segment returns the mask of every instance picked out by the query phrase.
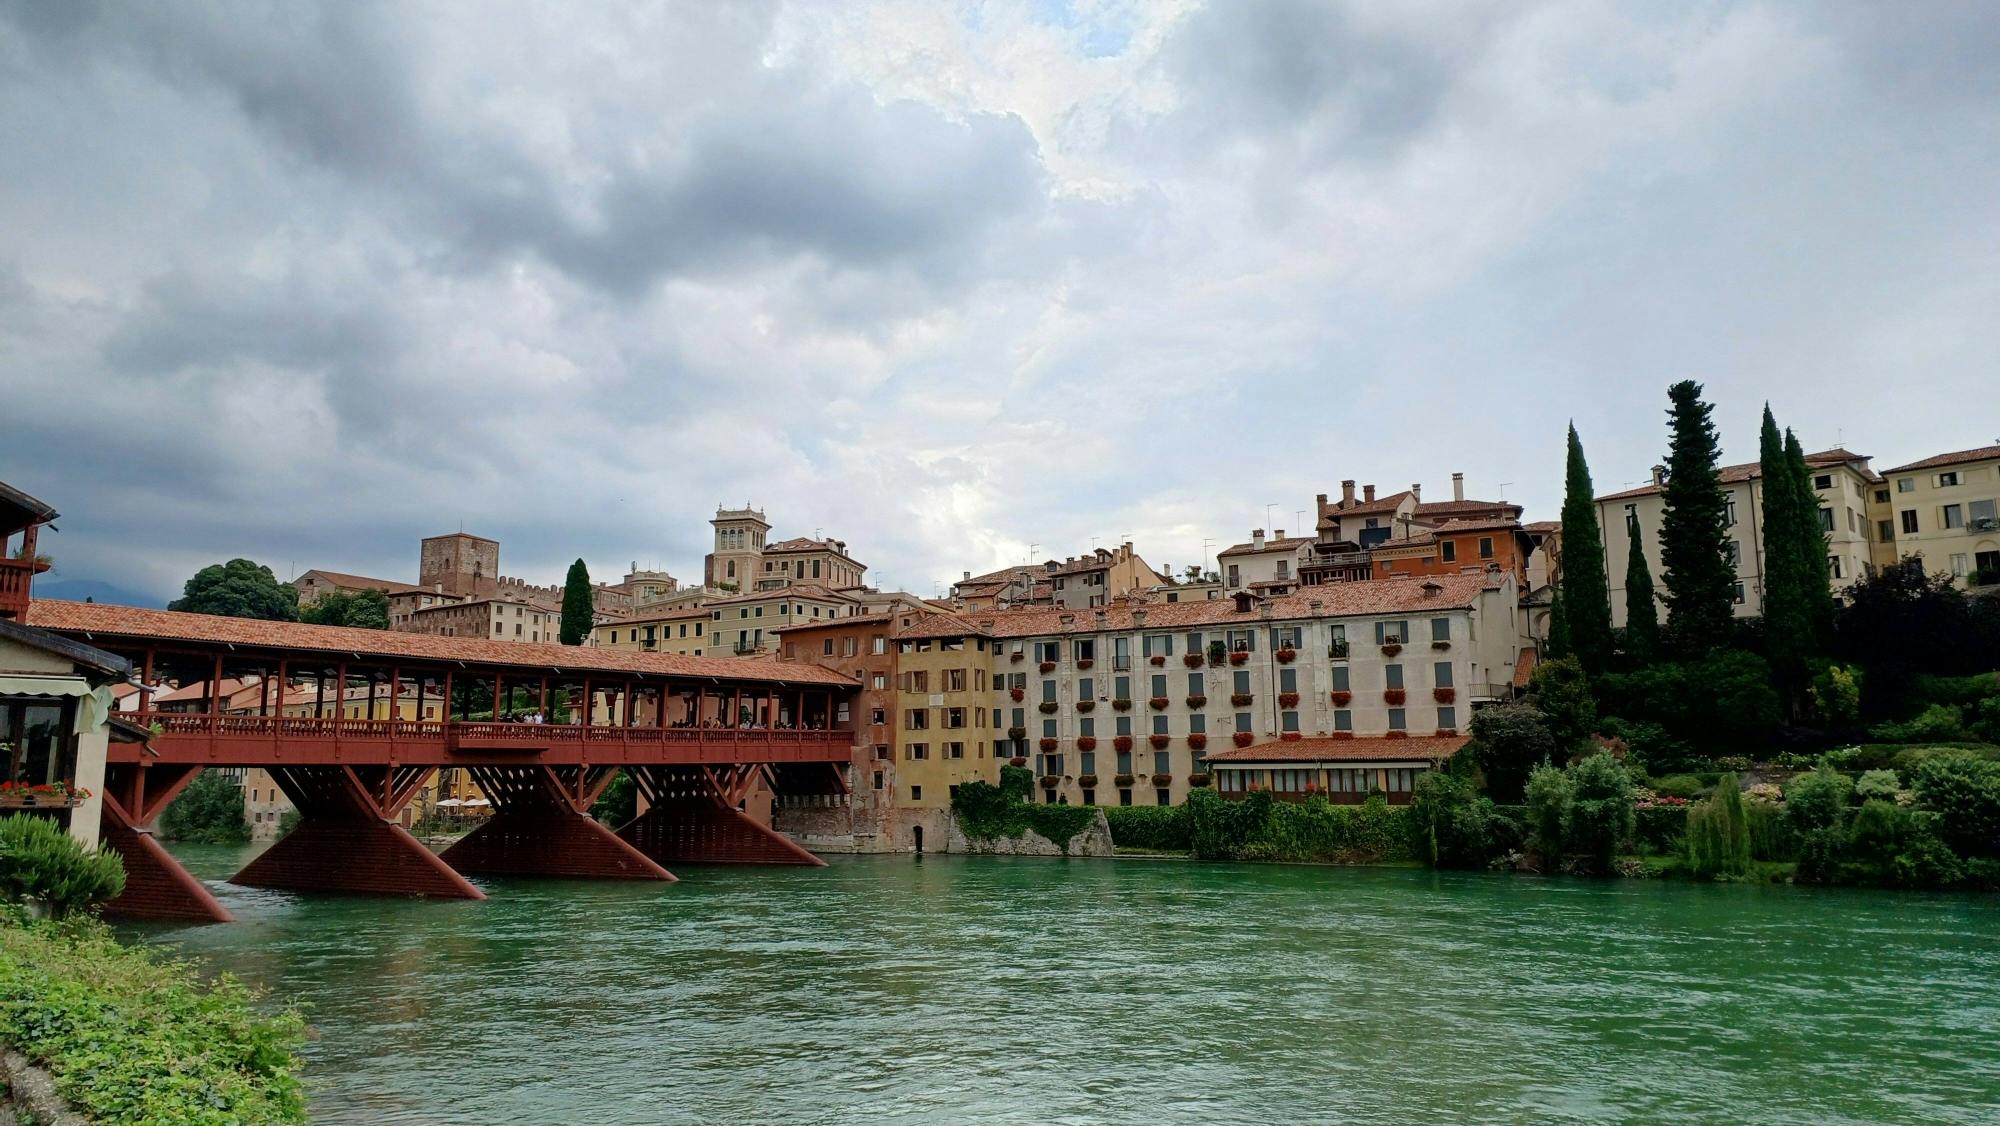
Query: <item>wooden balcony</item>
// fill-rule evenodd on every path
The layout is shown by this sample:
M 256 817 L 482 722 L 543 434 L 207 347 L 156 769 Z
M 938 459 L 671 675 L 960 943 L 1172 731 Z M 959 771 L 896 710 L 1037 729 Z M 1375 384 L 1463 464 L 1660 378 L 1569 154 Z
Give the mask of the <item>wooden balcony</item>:
M 19 619 L 25 615 L 30 601 L 30 588 L 34 576 L 48 568 L 48 564 L 32 559 L 0 558 L 0 618 L 10 618 Z

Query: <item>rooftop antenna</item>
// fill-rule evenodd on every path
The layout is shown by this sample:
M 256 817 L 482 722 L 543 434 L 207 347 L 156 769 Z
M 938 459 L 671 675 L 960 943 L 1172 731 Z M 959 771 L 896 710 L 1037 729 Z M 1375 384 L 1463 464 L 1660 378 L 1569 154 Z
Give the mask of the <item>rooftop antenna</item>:
M 1499 499 L 1504 502 L 1505 500 L 1505 489 L 1513 482 L 1501 482 L 1498 487 L 1500 492 Z
M 1032 563 L 1036 550 L 1041 545 L 1031 542 L 1028 546 L 1027 556 L 1024 560 L 1024 563 Z
M 1268 530 L 1272 528 L 1272 513 L 1276 502 L 1265 504 L 1266 514 L 1265 528 Z
M 1210 550 L 1217 541 L 1211 538 L 1206 538 L 1202 539 L 1203 551 L 1202 563 L 1204 573 L 1210 569 L 1208 563 L 1210 556 Z
M 1303 529 L 1305 525 L 1304 518 L 1306 510 L 1295 510 L 1295 518 L 1297 529 Z

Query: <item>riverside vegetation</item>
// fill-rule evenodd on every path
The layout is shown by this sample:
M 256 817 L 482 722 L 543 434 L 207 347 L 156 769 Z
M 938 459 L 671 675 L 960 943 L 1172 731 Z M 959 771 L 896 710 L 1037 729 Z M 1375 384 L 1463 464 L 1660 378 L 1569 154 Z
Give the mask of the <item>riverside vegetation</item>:
M 0 820 L 0 965 L 0 1040 L 52 1074 L 57 1092 L 71 1107 L 99 1123 L 207 1126 L 285 1126 L 306 1121 L 305 1101 L 298 1075 L 305 1024 L 289 1007 L 266 1016 L 261 1000 L 229 975 L 204 983 L 193 964 L 164 957 L 152 948 L 123 946 L 93 916 L 98 906 L 124 888 L 124 865 L 114 853 L 83 849 L 50 819 L 20 814 Z

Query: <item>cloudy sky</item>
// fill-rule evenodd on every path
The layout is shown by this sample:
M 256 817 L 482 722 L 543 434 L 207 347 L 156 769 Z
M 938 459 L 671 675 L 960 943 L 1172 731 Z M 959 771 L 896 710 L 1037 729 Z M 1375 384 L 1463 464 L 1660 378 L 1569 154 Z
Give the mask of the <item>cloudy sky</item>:
M 167 598 L 198 565 L 244 554 L 288 574 L 311 566 L 412 578 L 419 536 L 461 528 L 502 539 L 505 571 L 549 582 L 578 554 L 603 578 L 639 559 L 696 578 L 715 505 L 759 504 L 782 534 L 839 535 L 886 582 L 927 594 L 960 573 L 1134 538 L 1150 561 L 1180 563 L 1294 515 L 1345 477 L 1446 495 L 1451 471 L 1550 518 L 1559 500 L 1563 424 L 1575 417 L 1604 492 L 1641 478 L 1663 451 L 1664 386 L 1682 377 L 1706 382 L 1731 456 L 1749 459 L 1765 398 L 1813 449 L 1840 441 L 1882 465 L 1999 440 L 2000 20 L 1989 5 L 1173 2 L 462 4 L 252 2 L 156 4 L 0 1 L 0 477 L 59 506 L 58 574 Z

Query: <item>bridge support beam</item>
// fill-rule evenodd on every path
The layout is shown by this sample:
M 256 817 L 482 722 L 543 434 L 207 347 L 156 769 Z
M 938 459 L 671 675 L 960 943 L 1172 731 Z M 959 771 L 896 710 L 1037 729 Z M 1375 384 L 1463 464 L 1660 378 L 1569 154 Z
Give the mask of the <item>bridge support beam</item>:
M 477 786 L 496 806 L 492 819 L 441 853 L 441 859 L 461 873 L 517 876 L 676 881 L 672 873 L 590 816 L 589 810 L 616 773 L 615 767 L 492 766 L 468 768 Z
M 119 895 L 105 904 L 105 915 L 116 918 L 209 923 L 233 922 L 233 917 L 201 881 L 186 870 L 155 838 L 151 827 L 161 811 L 203 770 L 198 766 L 144 766 L 136 764 L 116 764 L 108 768 L 102 805 L 101 835 L 104 845 L 119 855 L 125 867 L 126 885 Z
M 393 820 L 422 787 L 433 767 L 358 767 L 318 765 L 266 768 L 302 815 L 298 826 L 233 877 L 233 883 L 286 890 L 475 899 L 486 896 Z
M 740 812 L 740 804 L 756 785 L 771 783 L 770 768 L 762 764 L 719 767 L 683 766 L 649 766 L 628 768 L 649 809 L 617 832 L 619 836 L 659 863 L 774 864 L 824 866 L 825 862 L 786 837 Z

